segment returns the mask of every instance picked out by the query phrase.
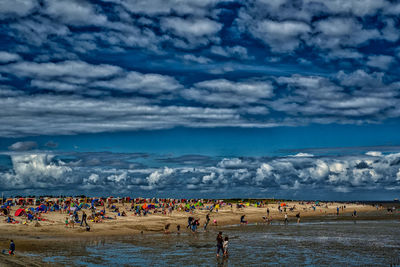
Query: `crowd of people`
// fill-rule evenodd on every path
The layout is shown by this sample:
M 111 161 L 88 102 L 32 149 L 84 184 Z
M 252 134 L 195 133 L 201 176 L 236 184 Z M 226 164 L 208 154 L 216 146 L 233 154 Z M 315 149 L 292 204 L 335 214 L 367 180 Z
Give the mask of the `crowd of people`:
M 289 224 L 289 214 L 294 217 L 298 224 L 300 223 L 301 211 L 305 211 L 310 208 L 315 211 L 318 206 L 322 212 L 323 208 L 328 210 L 328 204 L 316 202 L 306 206 L 302 202 L 290 206 L 283 202 L 275 202 L 274 205 L 268 205 L 267 201 L 228 203 L 222 200 L 184 199 L 138 198 L 95 198 L 73 197 L 61 198 L 41 198 L 37 199 L 27 198 L 0 199 L 0 215 L 6 217 L 4 222 L 12 224 L 20 223 L 25 224 L 35 221 L 46 221 L 46 214 L 59 212 L 65 216 L 65 228 L 85 227 L 86 231 L 90 231 L 94 224 L 101 223 L 107 220 L 114 220 L 120 217 L 132 216 L 143 217 L 154 215 L 171 216 L 174 212 L 187 213 L 187 224 L 186 229 L 190 232 L 194 234 L 200 231 L 208 231 L 211 221 L 213 226 L 218 226 L 217 216 L 213 216 L 213 214 L 218 214 L 222 208 L 224 212 L 230 209 L 232 212 L 235 204 L 238 217 L 240 225 L 246 225 L 250 222 L 246 218 L 246 208 L 250 206 L 265 209 L 266 213 L 262 218 L 263 223 L 271 224 L 273 220 L 270 209 L 275 209 L 277 204 L 277 211 L 274 212 L 274 220 L 277 220 L 285 225 Z M 217 256 L 228 257 L 228 244 L 229 238 L 220 232 L 217 237 Z M 171 234 L 171 222 L 164 224 L 164 234 Z M 337 215 L 347 207 L 343 205 L 337 207 L 336 211 Z M 176 234 L 181 234 L 181 225 L 177 223 L 176 228 Z M 19 207 L 13 217 L 11 213 L 11 207 Z M 12 241 L 13 249 L 8 250 L 14 253 L 15 245 Z M 357 216 L 357 212 L 355 209 L 351 216 Z M 200 218 L 198 214 L 204 214 L 205 218 Z M 255 220 L 253 215 L 251 219 Z M 200 213 L 197 211 L 204 211 Z

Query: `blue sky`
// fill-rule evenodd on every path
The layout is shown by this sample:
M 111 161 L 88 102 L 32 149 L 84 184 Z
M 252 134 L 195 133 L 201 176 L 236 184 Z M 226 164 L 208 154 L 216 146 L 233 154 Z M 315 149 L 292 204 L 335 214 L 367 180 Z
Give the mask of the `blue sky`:
M 386 0 L 310 0 L 288 1 L 153 0 L 149 1 L 131 0 L 77 1 L 19 0 L 0 4 L 0 167 L 0 190 L 10 193 L 69 193 L 217 197 L 275 197 L 343 199 L 390 199 L 398 197 L 400 187 L 399 120 L 400 115 L 399 78 L 400 39 L 399 2 Z

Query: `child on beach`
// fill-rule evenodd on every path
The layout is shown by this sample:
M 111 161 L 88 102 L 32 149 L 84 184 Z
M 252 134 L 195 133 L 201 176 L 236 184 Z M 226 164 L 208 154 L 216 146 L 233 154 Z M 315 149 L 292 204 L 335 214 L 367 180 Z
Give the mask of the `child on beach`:
M 14 244 L 13 240 L 10 240 L 10 242 L 9 255 L 14 255 L 15 247 L 15 242 Z
M 226 236 L 223 243 L 223 256 L 226 257 L 228 256 L 228 243 L 229 239 L 228 236 Z

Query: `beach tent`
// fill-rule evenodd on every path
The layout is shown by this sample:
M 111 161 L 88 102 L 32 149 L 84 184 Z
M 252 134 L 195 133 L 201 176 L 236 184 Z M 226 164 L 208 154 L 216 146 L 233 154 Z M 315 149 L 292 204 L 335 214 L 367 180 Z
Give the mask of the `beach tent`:
M 25 210 L 21 208 L 20 208 L 16 210 L 15 215 L 16 216 L 20 216 L 25 214 Z

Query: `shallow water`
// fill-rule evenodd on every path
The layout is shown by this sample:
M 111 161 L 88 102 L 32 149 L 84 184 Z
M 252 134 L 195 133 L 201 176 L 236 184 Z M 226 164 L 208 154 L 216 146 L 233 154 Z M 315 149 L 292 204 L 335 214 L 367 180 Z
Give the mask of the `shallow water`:
M 39 255 L 47 262 L 67 265 L 84 266 L 211 266 L 259 266 L 272 265 L 297 266 L 301 265 L 314 266 L 328 265 L 343 266 L 359 266 L 363 265 L 386 266 L 393 264 L 400 264 L 400 223 L 396 221 L 358 221 L 357 223 L 351 222 L 342 222 L 306 223 L 287 225 L 254 225 L 221 227 L 217 229 L 212 229 L 206 233 L 201 232 L 194 235 L 184 231 L 180 235 L 174 234 L 166 235 L 162 234 L 138 235 L 123 239 L 115 240 L 105 240 L 77 243 L 66 246 L 65 251 L 51 250 Z M 216 259 L 216 231 L 223 231 L 223 235 L 229 235 L 229 259 Z

